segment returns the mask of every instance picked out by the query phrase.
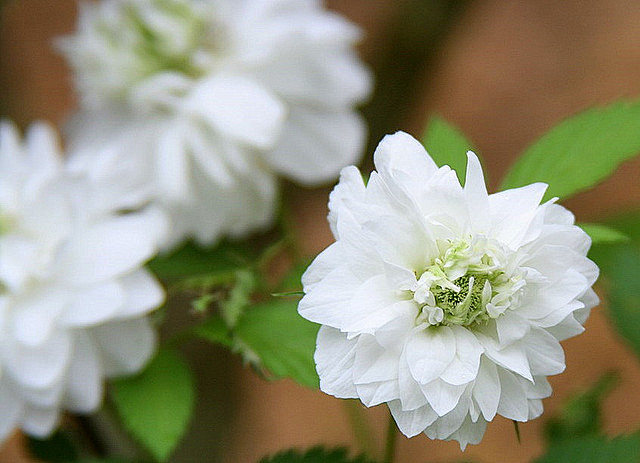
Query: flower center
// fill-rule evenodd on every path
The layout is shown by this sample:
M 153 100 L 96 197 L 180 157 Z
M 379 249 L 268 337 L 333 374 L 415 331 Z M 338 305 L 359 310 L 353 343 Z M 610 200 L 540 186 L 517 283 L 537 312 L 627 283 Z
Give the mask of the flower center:
M 206 2 L 201 3 L 182 0 L 151 0 L 145 1 L 129 0 L 99 14 L 92 26 L 98 38 L 91 36 L 86 45 L 79 43 L 80 54 L 74 51 L 71 57 L 82 70 L 82 79 L 87 87 L 103 94 L 96 101 L 106 96 L 110 99 L 127 101 L 131 98 L 136 98 L 136 92 L 149 93 L 160 99 L 170 96 L 180 96 L 190 88 L 190 82 L 207 74 L 225 59 L 225 52 L 229 47 L 228 39 L 224 29 L 215 19 L 213 7 Z
M 438 244 L 442 255 L 437 258 L 420 274 L 413 292 L 413 299 L 421 308 L 415 324 L 431 326 L 450 325 L 472 326 L 486 323 L 489 319 L 500 317 L 518 298 L 525 283 L 523 272 L 517 268 L 507 272 L 507 255 L 499 244 L 482 237 Z

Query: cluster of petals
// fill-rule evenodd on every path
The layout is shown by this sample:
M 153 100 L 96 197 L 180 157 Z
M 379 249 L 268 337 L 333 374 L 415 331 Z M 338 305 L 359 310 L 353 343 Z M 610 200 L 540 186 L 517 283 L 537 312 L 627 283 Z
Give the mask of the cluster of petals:
M 364 125 L 354 109 L 370 92 L 370 74 L 357 58 L 354 47 L 360 30 L 340 16 L 324 10 L 317 0 L 105 0 L 81 5 L 77 32 L 60 40 L 59 46 L 72 65 L 83 108 L 67 126 L 74 168 L 104 182 L 106 190 L 130 203 L 155 202 L 167 210 L 173 222 L 167 248 L 189 236 L 207 245 L 224 235 L 240 235 L 269 224 L 273 219 L 277 189 L 277 173 L 309 186 L 335 179 L 344 166 L 354 163 L 361 154 L 365 133 Z
M 546 376 L 562 373 L 566 363 L 560 341 L 580 333 L 591 308 L 599 301 L 592 288 L 599 272 L 586 255 L 592 241 L 574 222 L 573 214 L 552 200 L 541 204 L 547 185 L 538 183 L 493 194 L 487 192 L 480 163 L 474 153 L 469 152 L 464 188 L 448 165 L 438 168 L 419 142 L 403 132 L 385 137 L 374 154 L 376 169 L 365 183 L 356 167 L 345 167 L 329 201 L 329 221 L 336 241 L 316 258 L 303 277 L 305 295 L 299 305 L 300 315 L 321 325 L 315 356 L 322 391 L 340 398 L 358 398 L 368 407 L 386 402 L 400 430 L 409 437 L 423 432 L 433 439 L 458 440 L 463 450 L 468 443 L 479 443 L 488 424 L 497 414 L 521 422 L 538 417 L 543 409 L 541 400 L 552 393 Z
M 151 209 L 131 214 L 117 213 L 95 195 L 93 186 L 69 176 L 61 156 L 56 135 L 48 125 L 37 123 L 31 127 L 23 141 L 15 127 L 7 122 L 1 122 L 0 130 L 0 443 L 17 427 L 34 436 L 46 436 L 56 428 L 62 411 L 93 412 L 101 403 L 104 378 L 139 371 L 155 350 L 155 333 L 146 314 L 160 305 L 164 298 L 162 288 L 142 266 L 158 250 L 167 221 L 162 214 Z

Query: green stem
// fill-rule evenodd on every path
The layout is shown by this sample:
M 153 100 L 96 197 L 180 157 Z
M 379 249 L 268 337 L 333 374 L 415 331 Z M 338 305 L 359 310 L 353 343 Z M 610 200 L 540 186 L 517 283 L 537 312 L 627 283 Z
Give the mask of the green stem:
M 356 440 L 362 453 L 369 457 L 376 455 L 376 442 L 373 431 L 369 422 L 364 414 L 364 410 L 361 404 L 358 400 L 344 400 L 345 410 L 347 414 Z
M 393 463 L 394 459 L 397 439 L 397 427 L 392 415 L 390 413 L 387 429 L 383 463 Z

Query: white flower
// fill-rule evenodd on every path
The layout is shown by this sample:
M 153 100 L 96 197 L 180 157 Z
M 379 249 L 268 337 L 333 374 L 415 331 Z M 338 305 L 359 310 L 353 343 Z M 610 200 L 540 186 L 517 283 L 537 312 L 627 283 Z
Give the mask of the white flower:
M 135 372 L 143 367 L 155 349 L 155 333 L 145 315 L 163 302 L 163 290 L 151 275 L 140 266 L 156 252 L 166 220 L 155 211 L 120 215 L 93 208 L 83 195 L 91 190 L 80 182 L 72 182 L 65 174 L 54 132 L 44 124 L 33 125 L 22 143 L 14 126 L 3 121 L 0 130 L 0 443 L 16 426 L 35 436 L 45 436 L 54 430 L 63 409 L 79 412 L 94 411 L 101 403 L 103 378 Z
M 82 5 L 77 34 L 61 39 L 60 46 L 72 64 L 84 109 L 69 126 L 75 170 L 96 170 L 111 188 L 126 187 L 125 198 L 145 197 L 166 206 L 174 220 L 172 243 L 191 235 L 203 243 L 211 243 L 224 234 L 240 235 L 269 224 L 274 215 L 277 173 L 310 186 L 336 178 L 341 168 L 358 160 L 364 140 L 364 125 L 353 109 L 370 91 L 370 75 L 357 58 L 353 46 L 359 35 L 357 28 L 339 16 L 323 10 L 316 0 L 108 0 Z M 125 182 L 120 173 L 125 165 L 132 165 Z M 95 167 L 97 155 L 113 159 Z M 116 173 L 108 169 L 116 166 L 121 169 Z
M 359 398 L 367 407 L 386 402 L 401 431 L 409 437 L 423 432 L 433 439 L 459 440 L 461 447 L 481 441 L 487 423 L 497 414 L 518 421 L 527 421 L 542 414 L 541 400 L 552 393 L 546 377 L 562 372 L 566 365 L 559 341 L 583 332 L 582 323 L 599 300 L 591 288 L 598 275 L 598 268 L 586 256 L 591 239 L 577 226 L 571 213 L 552 201 L 540 204 L 547 185 L 539 183 L 488 195 L 477 156 L 469 152 L 465 187 L 461 187 L 454 172 L 447 166 L 438 168 L 417 140 L 401 132 L 384 138 L 375 152 L 376 168 L 366 185 L 356 167 L 345 168 L 329 200 L 329 219 L 336 241 L 318 256 L 303 276 L 305 295 L 298 306 L 301 316 L 321 324 L 315 357 L 322 391 L 343 398 Z

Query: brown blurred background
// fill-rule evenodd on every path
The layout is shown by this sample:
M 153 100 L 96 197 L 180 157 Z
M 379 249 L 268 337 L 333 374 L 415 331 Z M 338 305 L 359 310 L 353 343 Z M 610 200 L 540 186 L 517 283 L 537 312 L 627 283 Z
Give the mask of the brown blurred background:
M 488 170 L 490 189 L 495 187 L 514 158 L 536 138 L 561 119 L 590 106 L 640 96 L 640 2 L 633 0 L 526 0 L 519 1 L 481 0 L 465 2 L 425 0 L 330 0 L 325 3 L 362 26 L 366 35 L 361 47 L 362 56 L 379 73 L 377 93 L 363 110 L 371 122 L 374 147 L 382 134 L 401 129 L 418 136 L 423 132 L 429 114 L 438 113 L 463 130 L 472 139 Z M 266 454 L 294 446 L 304 448 L 317 444 L 357 446 L 349 424 L 349 403 L 298 386 L 288 380 L 268 383 L 241 366 L 240 360 L 210 346 L 194 345 L 187 349 L 199 379 L 199 400 L 192 430 L 171 461 L 222 461 L 226 463 L 253 463 Z M 605 302 L 594 310 L 583 335 L 565 342 L 567 371 L 551 380 L 555 394 L 544 402 L 546 410 L 543 418 L 521 425 L 522 443 L 517 443 L 511 421 L 498 418 L 489 426 L 483 442 L 462 454 L 456 442 L 434 442 L 423 436 L 398 439 L 398 462 L 439 462 L 467 460 L 481 462 L 526 462 L 543 452 L 542 424 L 573 392 L 593 384 L 605 371 L 618 370 L 622 381 L 605 402 L 605 427 L 611 435 L 640 429 L 640 400 L 635 400 L 640 383 L 640 363 L 608 324 Z M 76 8 L 73 0 L 6 0 L 0 19 L 0 114 L 11 118 L 24 127 L 33 119 L 46 119 L 60 125 L 75 105 L 66 64 L 49 47 L 52 37 L 73 31 Z M 640 209 L 640 158 L 626 164 L 610 179 L 592 191 L 565 202 L 581 221 L 594 221 L 623 210 Z M 328 188 L 310 191 L 287 184 L 286 194 L 294 203 L 300 236 L 309 255 L 319 252 L 332 241 L 325 218 Z M 380 448 L 387 417 L 385 406 L 362 412 L 372 424 Z M 0 463 L 22 462 L 21 438 L 18 434 L 0 450 Z M 370 166 L 371 149 L 364 164 Z

